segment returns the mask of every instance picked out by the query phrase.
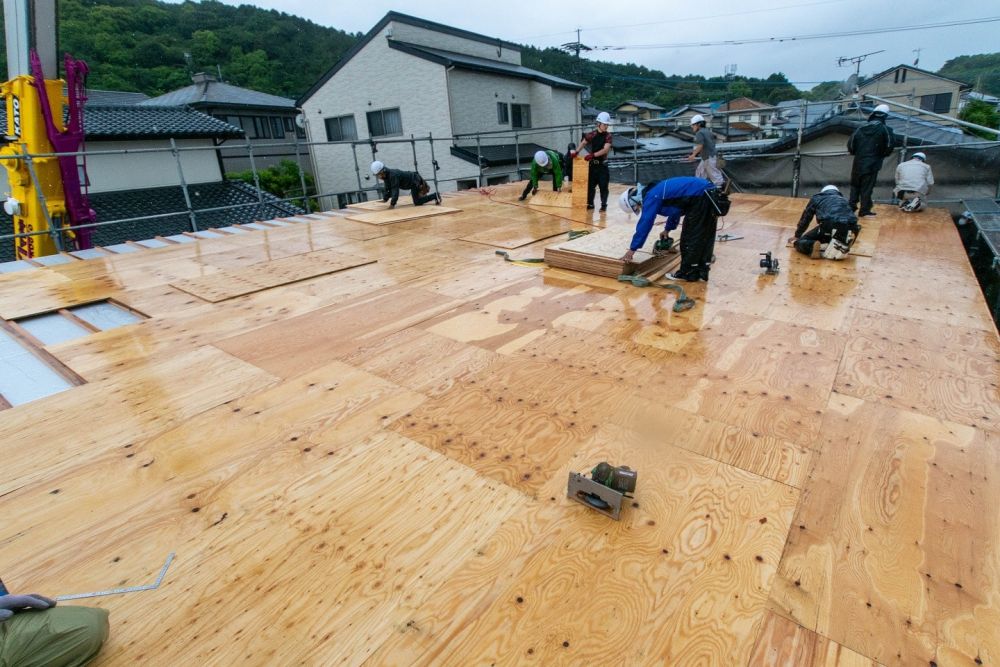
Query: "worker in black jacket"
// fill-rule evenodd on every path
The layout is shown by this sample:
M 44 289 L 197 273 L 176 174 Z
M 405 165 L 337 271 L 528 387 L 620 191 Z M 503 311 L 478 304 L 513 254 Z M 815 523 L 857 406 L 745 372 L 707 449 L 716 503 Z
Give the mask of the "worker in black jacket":
M 834 185 L 828 185 L 811 198 L 801 216 L 793 238 L 789 239 L 797 251 L 815 258 L 821 257 L 834 260 L 843 259 L 848 253 L 861 229 L 857 222 L 857 218 L 848 202 Z M 818 225 L 807 232 L 808 227 L 815 216 Z
M 597 130 L 584 135 L 577 151 L 570 151 L 571 158 L 575 158 L 577 152 L 586 148 L 589 152 L 583 157 L 589 164 L 587 196 L 587 210 L 594 210 L 595 196 L 595 191 L 600 188 L 601 203 L 600 212 L 606 212 L 608 203 L 610 175 L 609 167 L 607 163 L 612 149 L 612 136 L 609 130 L 611 119 L 607 112 L 601 112 L 596 117 Z
M 385 189 L 383 198 L 383 202 L 390 202 L 390 208 L 394 208 L 398 200 L 401 190 L 409 190 L 415 207 L 433 201 L 439 205 L 442 197 L 437 193 L 429 193 L 429 184 L 416 172 L 410 172 L 388 168 L 380 161 L 375 160 L 371 165 L 371 171 L 376 177 L 384 182 Z
M 885 123 L 889 109 L 887 105 L 879 104 L 872 112 L 867 123 L 856 129 L 849 139 L 847 144 L 848 152 L 854 156 L 851 175 L 851 185 L 849 203 L 852 210 L 857 210 L 860 201 L 859 217 L 874 217 L 872 194 L 884 158 L 892 153 L 895 140 L 893 131 Z

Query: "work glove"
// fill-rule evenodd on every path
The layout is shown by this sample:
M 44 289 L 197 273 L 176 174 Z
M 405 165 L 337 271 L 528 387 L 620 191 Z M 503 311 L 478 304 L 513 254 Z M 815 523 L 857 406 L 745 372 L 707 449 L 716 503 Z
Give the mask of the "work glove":
M 25 609 L 47 609 L 56 605 L 57 601 L 38 594 L 22 595 L 9 595 L 0 596 L 0 623 L 10 618 L 17 611 Z
M 577 152 L 576 150 L 572 150 L 568 152 L 571 158 L 575 158 L 577 156 Z
M 593 155 L 591 154 L 587 154 L 584 158 L 585 161 L 589 162 L 593 159 Z

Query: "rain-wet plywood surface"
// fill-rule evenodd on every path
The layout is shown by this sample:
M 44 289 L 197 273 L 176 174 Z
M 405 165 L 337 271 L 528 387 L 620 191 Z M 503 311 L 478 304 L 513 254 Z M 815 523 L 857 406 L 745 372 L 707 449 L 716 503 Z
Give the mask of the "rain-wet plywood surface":
M 0 455 L 6 473 L 0 492 L 0 555 L 5 583 L 13 590 L 57 594 L 147 583 L 171 550 L 177 557 L 159 590 L 83 601 L 111 609 L 111 637 L 95 664 L 642 665 L 996 665 L 1000 660 L 1000 402 L 997 395 L 999 340 L 954 228 L 942 210 L 907 216 L 882 206 L 861 253 L 839 262 L 809 259 L 784 246 L 806 200 L 737 194 L 723 231 L 742 238 L 718 244 L 710 283 L 683 283 L 696 308 L 675 314 L 675 293 L 562 268 L 505 263 L 490 246 L 526 245 L 516 254 L 535 257 L 566 239 L 537 240 L 580 227 L 606 230 L 608 259 L 624 253 L 635 217 L 513 204 L 523 184 L 447 196 L 457 213 L 374 227 L 330 212 L 296 225 L 0 276 L 0 315 L 10 318 L 108 297 L 145 313 L 144 321 L 45 348 L 87 382 L 48 399 L 0 410 Z M 565 498 L 567 475 L 605 461 L 638 469 L 638 486 L 618 523 Z M 231 288 L 232 275 L 282 276 L 247 294 Z M 759 254 L 770 250 L 783 264 L 778 276 L 760 275 Z M 209 303 L 176 287 L 195 286 L 227 298 Z M 293 277 L 289 264 L 308 256 L 311 269 Z

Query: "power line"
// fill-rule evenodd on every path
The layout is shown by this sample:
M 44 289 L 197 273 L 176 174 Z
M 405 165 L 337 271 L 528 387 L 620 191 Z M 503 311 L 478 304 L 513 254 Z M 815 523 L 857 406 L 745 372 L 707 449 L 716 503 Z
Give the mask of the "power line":
M 660 49 L 665 48 L 691 48 L 715 46 L 729 46 L 751 44 L 789 42 L 863 35 L 870 35 L 968 25 L 987 23 L 1000 21 L 1000 17 L 987 17 L 983 18 L 927 24 L 869 29 L 795 36 L 751 38 L 706 42 L 696 42 L 653 44 L 618 46 L 594 46 L 594 50 Z
M 520 38 L 525 40 L 564 35 L 582 31 L 603 31 L 611 29 L 641 27 L 697 21 L 721 18 L 725 18 L 790 9 L 794 8 L 807 7 L 845 2 L 847 0 L 821 0 L 814 2 L 802 3 L 720 14 L 699 16 L 684 18 L 679 18 L 655 22 L 645 22 L 637 24 L 628 24 L 608 26 L 604 25 L 579 29 L 575 31 L 566 31 Z

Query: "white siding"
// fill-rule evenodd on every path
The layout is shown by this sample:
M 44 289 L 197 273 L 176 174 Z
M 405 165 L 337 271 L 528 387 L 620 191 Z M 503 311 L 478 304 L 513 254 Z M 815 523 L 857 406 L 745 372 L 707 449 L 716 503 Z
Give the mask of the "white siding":
M 399 22 L 390 22 L 380 38 L 376 36 L 376 40 L 383 38 L 387 32 L 391 31 L 392 39 L 399 41 L 440 49 L 517 65 L 521 65 L 521 56 L 520 51 L 501 47 L 499 43 L 487 44 L 482 42 L 451 35 Z
M 92 141 L 88 143 L 87 165 L 91 192 L 117 191 L 176 185 L 181 184 L 176 162 L 170 151 L 169 140 L 151 141 L 120 141 L 116 142 Z M 185 181 L 190 184 L 221 181 L 222 176 L 215 150 L 207 149 L 195 151 L 183 151 L 179 153 Z M 92 151 L 149 149 L 148 148 L 166 149 L 162 152 L 107 155 L 94 155 Z M 202 147 L 212 147 L 210 139 L 189 139 L 176 141 L 179 148 Z

